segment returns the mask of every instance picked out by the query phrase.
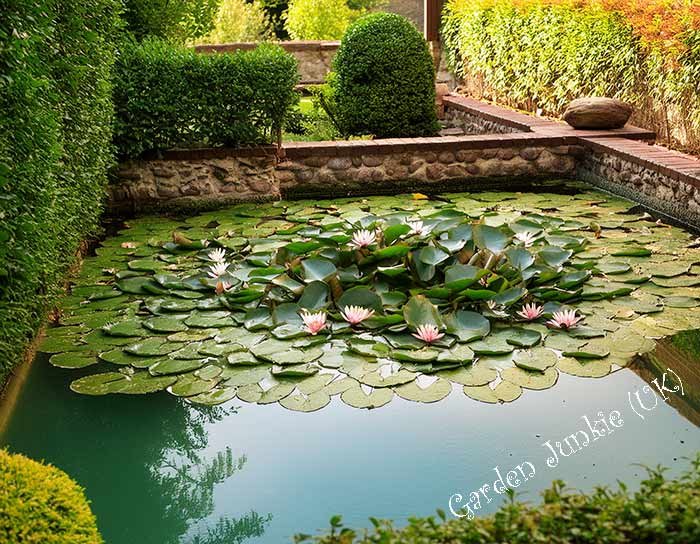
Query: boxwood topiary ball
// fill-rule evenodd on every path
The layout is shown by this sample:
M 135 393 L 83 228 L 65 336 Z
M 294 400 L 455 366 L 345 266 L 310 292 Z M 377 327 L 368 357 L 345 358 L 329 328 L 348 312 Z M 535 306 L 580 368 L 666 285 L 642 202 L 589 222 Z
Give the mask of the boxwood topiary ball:
M 334 97 L 338 126 L 345 135 L 373 135 L 380 138 L 434 135 L 439 129 L 435 107 L 435 75 L 433 61 L 426 42 L 416 28 L 405 18 L 395 14 L 385 13 L 374 13 L 361 18 L 351 25 L 343 38 L 333 65 L 334 72 L 330 80 Z
M 64 544 L 102 544 L 103 540 L 97 530 L 95 518 L 91 511 L 81 488 L 68 476 L 57 468 L 39 463 L 20 455 L 14 455 L 0 449 L 0 514 L 0 541 L 9 543 Z

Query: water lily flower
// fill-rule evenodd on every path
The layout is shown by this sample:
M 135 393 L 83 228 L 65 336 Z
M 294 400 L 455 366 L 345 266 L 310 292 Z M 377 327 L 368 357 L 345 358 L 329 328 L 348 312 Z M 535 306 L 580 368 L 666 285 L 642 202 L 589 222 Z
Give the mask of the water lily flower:
M 529 231 L 525 231 L 523 232 L 519 232 L 514 235 L 514 238 L 521 243 L 522 243 L 524 247 L 528 247 L 532 246 L 538 234 L 537 232 Z
M 229 263 L 225 262 L 219 262 L 209 267 L 208 275 L 213 278 L 218 278 L 221 276 L 226 274 L 228 269 Z
M 415 221 L 407 221 L 407 224 L 410 228 L 409 235 L 415 235 L 422 236 L 426 234 L 427 230 L 424 225 L 423 221 L 417 220 Z
M 232 285 L 228 282 L 220 280 L 218 280 L 215 289 L 216 295 L 220 295 L 230 290 Z
M 444 333 L 440 333 L 438 327 L 433 324 L 425 324 L 417 327 L 417 332 L 413 334 L 413 336 L 429 344 L 438 340 L 444 336 Z
M 226 253 L 223 248 L 218 248 L 209 252 L 207 255 L 210 260 L 216 263 L 220 263 L 225 262 Z
M 503 318 L 508 317 L 508 313 L 503 305 L 497 304 L 495 301 L 491 300 L 487 302 L 487 307 L 492 311 L 495 316 Z
M 319 311 L 314 313 L 304 310 L 300 312 L 300 314 L 305 326 L 306 331 L 313 335 L 315 335 L 326 327 L 326 313 L 323 311 Z
M 553 318 L 545 323 L 554 328 L 567 330 L 575 327 L 585 318 L 582 316 L 578 316 L 575 310 L 562 310 L 553 314 Z
M 532 321 L 541 317 L 544 312 L 543 306 L 533 303 L 525 304 L 520 311 L 516 312 L 516 314 L 525 320 Z
M 359 306 L 348 305 L 340 312 L 342 316 L 346 321 L 352 325 L 356 325 L 375 314 L 374 310 Z
M 367 247 L 375 243 L 376 241 L 376 234 L 370 230 L 363 229 L 353 232 L 352 240 L 348 244 L 355 248 L 359 249 Z

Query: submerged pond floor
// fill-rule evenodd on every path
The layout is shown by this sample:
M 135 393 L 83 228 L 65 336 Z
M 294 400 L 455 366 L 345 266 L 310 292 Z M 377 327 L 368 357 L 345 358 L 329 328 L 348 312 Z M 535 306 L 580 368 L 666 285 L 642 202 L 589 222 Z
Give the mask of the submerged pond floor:
M 556 478 L 582 490 L 619 481 L 632 484 L 645 474 L 639 465 L 666 465 L 677 475 L 700 449 L 700 335 L 683 330 L 700 328 L 700 254 L 692 234 L 658 223 L 627 201 L 572 184 L 557 192 L 452 194 L 426 200 L 422 195 L 242 206 L 189 218 L 142 218 L 106 241 L 86 263 L 70 295 L 62 301 L 60 326 L 50 328 L 24 383 L 6 401 L 0 417 L 0 446 L 58 465 L 85 487 L 107 544 L 147 543 L 164 544 L 255 542 L 288 542 L 296 532 L 313 533 L 339 513 L 348 526 L 366 527 L 370 516 L 397 520 L 462 506 L 450 497 L 468 494 L 525 462 L 536 471 L 515 490 L 531 501 Z M 582 429 L 592 435 L 587 421 L 608 420 L 606 435 L 547 464 L 555 444 Z M 328 312 L 328 323 L 313 335 L 302 318 L 305 311 Z M 567 318 L 556 313 L 572 307 L 583 323 L 571 330 L 544 321 Z M 355 304 L 375 313 L 352 327 L 343 320 Z M 493 511 L 504 497 L 492 494 L 493 501 L 481 500 L 476 516 Z M 543 305 L 544 316 L 520 317 L 527 301 Z M 445 335 L 428 341 L 420 327 L 427 323 Z M 665 403 L 649 384 L 667 384 Z

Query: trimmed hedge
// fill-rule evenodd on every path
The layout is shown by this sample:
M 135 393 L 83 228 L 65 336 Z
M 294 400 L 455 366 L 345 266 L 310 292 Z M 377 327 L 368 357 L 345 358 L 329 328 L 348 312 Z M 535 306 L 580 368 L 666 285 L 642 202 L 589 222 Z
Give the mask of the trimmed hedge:
M 396 14 L 374 13 L 361 18 L 348 28 L 333 63 L 333 72 L 329 80 L 333 95 L 335 120 L 341 133 L 348 135 L 373 135 L 380 138 L 426 136 L 435 134 L 439 128 L 436 116 L 435 101 L 435 74 L 432 56 L 423 37 L 407 19 Z
M 39 463 L 21 455 L 11 454 L 4 450 L 0 450 L 0 541 L 8 543 L 39 544 L 102 544 L 103 540 L 98 532 L 95 518 L 83 493 L 83 489 L 66 474 L 57 468 Z
M 636 107 L 634 123 L 656 131 L 663 140 L 700 152 L 700 11 L 689 1 L 650 0 L 643 2 L 603 0 L 448 0 L 444 8 L 442 34 L 449 67 L 463 80 L 470 94 L 522 109 L 558 116 L 572 99 L 592 95 L 614 97 L 630 102 Z M 694 22 L 692 8 L 698 15 Z
M 95 229 L 100 212 L 107 170 L 114 160 L 111 139 L 112 111 L 110 74 L 118 32 L 120 4 L 118 0 L 83 0 L 79 2 L 32 0 L 11 0 L 4 3 L 0 20 L 0 172 L 0 385 L 15 362 L 21 359 L 23 351 L 41 323 L 69 266 L 74 262 L 79 243 Z
M 588 495 L 568 490 L 561 481 L 554 481 L 551 488 L 543 492 L 543 503 L 536 506 L 510 499 L 494 515 L 473 518 L 448 518 L 444 512 L 438 510 L 439 521 L 432 517 L 410 518 L 406 527 L 397 529 L 390 521 L 371 518 L 373 530 L 357 531 L 343 527 L 339 516 L 331 518 L 331 529 L 322 536 L 296 535 L 295 542 L 314 542 L 318 544 L 458 544 L 481 544 L 490 543 L 531 544 L 536 543 L 559 544 L 684 544 L 700 542 L 700 455 L 687 473 L 674 480 L 664 478 L 664 469 L 648 469 L 648 477 L 642 482 L 638 491 L 632 494 L 621 483 L 618 489 L 598 488 Z
M 136 158 L 145 153 L 177 148 L 227 146 L 268 143 L 276 139 L 289 109 L 299 97 L 294 89 L 299 80 L 296 59 L 278 46 L 264 44 L 251 51 L 206 55 L 157 40 L 147 40 L 140 44 L 128 44 L 123 47 L 115 67 L 114 100 L 116 113 L 115 143 L 122 158 Z

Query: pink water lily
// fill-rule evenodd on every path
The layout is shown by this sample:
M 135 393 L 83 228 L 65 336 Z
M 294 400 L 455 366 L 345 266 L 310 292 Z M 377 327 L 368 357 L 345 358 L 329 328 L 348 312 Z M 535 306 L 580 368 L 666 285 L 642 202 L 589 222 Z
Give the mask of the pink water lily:
M 219 295 L 223 294 L 231 289 L 231 285 L 229 282 L 223 281 L 219 279 L 217 282 L 215 289 L 216 294 Z
M 326 327 L 326 314 L 324 311 L 320 311 L 313 313 L 303 309 L 300 314 L 305 326 L 305 330 L 312 335 L 315 335 Z
M 358 324 L 375 314 L 374 310 L 359 306 L 348 305 L 340 311 L 341 315 L 346 321 L 352 325 Z
M 216 263 L 220 263 L 225 262 L 226 254 L 225 250 L 221 248 L 216 248 L 218 249 L 211 250 L 207 255 L 210 260 Z
M 438 327 L 432 324 L 425 324 L 417 327 L 417 332 L 412 334 L 413 336 L 429 344 L 434 342 L 438 340 L 444 336 L 444 333 L 440 333 Z
M 209 267 L 208 275 L 213 278 L 218 278 L 226 274 L 228 269 L 229 263 L 225 262 L 218 262 L 213 265 Z
M 563 310 L 558 312 L 554 312 L 551 320 L 547 321 L 546 324 L 554 328 L 567 330 L 576 327 L 584 318 L 584 316 L 578 316 L 575 310 Z
M 516 312 L 516 314 L 525 320 L 532 321 L 541 317 L 544 312 L 543 306 L 533 303 L 525 304 L 520 311 Z
M 376 234 L 370 230 L 364 229 L 353 232 L 352 240 L 349 243 L 349 245 L 357 249 L 368 247 L 376 242 Z

